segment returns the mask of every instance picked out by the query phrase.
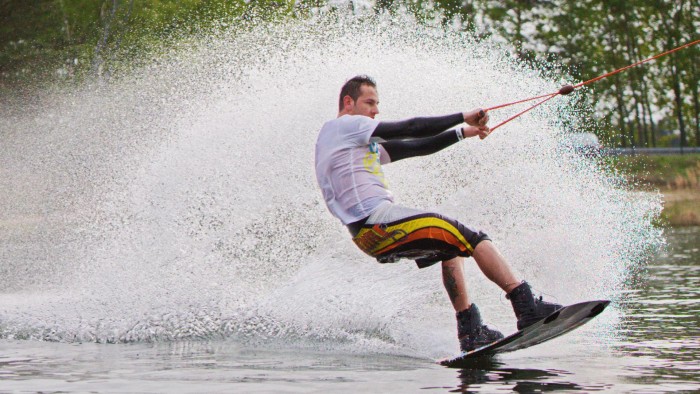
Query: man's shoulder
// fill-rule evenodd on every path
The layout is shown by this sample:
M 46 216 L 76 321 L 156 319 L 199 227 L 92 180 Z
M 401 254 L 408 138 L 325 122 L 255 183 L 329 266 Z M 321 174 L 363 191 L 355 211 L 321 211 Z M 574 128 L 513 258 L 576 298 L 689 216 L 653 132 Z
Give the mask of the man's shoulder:
M 367 145 L 374 130 L 379 122 L 369 117 L 357 115 L 343 115 L 324 124 L 319 133 L 317 142 L 317 146 L 322 147 L 332 146 L 336 149 L 342 149 L 350 147 L 357 147 Z
M 330 120 L 324 123 L 322 129 L 335 128 L 358 128 L 375 127 L 380 122 L 367 116 L 359 115 L 344 115 Z

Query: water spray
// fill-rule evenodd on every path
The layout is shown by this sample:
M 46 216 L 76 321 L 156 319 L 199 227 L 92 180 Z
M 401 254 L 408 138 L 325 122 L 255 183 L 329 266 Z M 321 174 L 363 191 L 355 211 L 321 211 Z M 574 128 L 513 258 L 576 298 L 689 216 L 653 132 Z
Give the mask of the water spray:
M 337 88 L 348 76 L 369 70 L 382 84 L 385 118 L 436 113 L 464 104 L 462 100 L 506 102 L 524 92 L 548 91 L 552 82 L 524 71 L 501 51 L 474 51 L 478 41 L 463 34 L 437 34 L 408 15 L 361 18 L 333 14 L 192 39 L 193 49 L 173 53 L 98 88 L 86 85 L 35 100 L 32 112 L 20 107 L 11 118 L 0 107 L 0 129 L 7 124 L 0 147 L 0 339 L 23 338 L 77 343 L 152 342 L 229 339 L 245 344 L 296 342 L 317 349 L 351 349 L 355 352 L 439 356 L 453 352 L 454 320 L 437 278 L 406 263 L 389 267 L 369 261 L 348 239 L 347 231 L 325 211 L 313 172 L 313 147 L 323 121 L 336 115 Z M 403 160 L 388 167 L 393 189 L 407 205 L 435 208 L 496 234 L 504 255 L 513 257 L 521 274 L 538 284 L 551 277 L 563 278 L 545 287 L 565 304 L 579 299 L 610 298 L 633 267 L 663 241 L 652 221 L 662 209 L 659 195 L 631 193 L 589 161 L 556 150 L 561 127 L 545 120 L 550 116 L 579 120 L 580 108 L 562 101 L 542 107 L 545 117 L 525 116 L 518 127 L 539 131 L 527 140 L 506 139 L 497 145 L 472 143 L 469 150 L 451 149 L 413 163 Z M 510 306 L 499 301 L 501 290 L 487 281 L 473 281 L 472 288 L 495 325 L 512 324 Z M 481 96 L 469 95 L 468 87 L 502 76 L 513 83 L 484 86 Z M 463 81 L 463 92 L 446 96 L 444 92 L 454 90 L 454 81 Z M 296 97 L 303 92 L 304 100 L 283 100 L 279 97 Z M 462 59 L 459 68 L 444 59 Z M 475 264 L 464 267 L 477 276 Z M 406 64 L 398 73 L 395 64 Z

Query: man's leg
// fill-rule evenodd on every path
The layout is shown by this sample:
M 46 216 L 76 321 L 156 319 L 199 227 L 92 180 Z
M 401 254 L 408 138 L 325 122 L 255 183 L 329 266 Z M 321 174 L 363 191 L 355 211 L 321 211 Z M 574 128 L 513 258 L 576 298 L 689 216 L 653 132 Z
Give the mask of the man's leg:
M 518 329 L 522 329 L 549 315 L 562 307 L 562 305 L 543 301 L 541 298 L 535 299 L 528 284 L 518 279 L 514 274 L 508 264 L 491 241 L 486 240 L 479 243 L 475 249 L 472 255 L 482 272 L 492 281 L 504 290 L 511 302 L 518 321 L 517 325 Z
M 472 256 L 477 263 L 480 269 L 488 279 L 495 283 L 507 293 L 519 286 L 521 282 L 512 271 L 505 259 L 496 248 L 491 241 L 486 240 L 479 243 L 475 249 Z M 464 260 L 461 256 L 449 260 L 443 261 L 442 266 L 443 283 L 454 308 L 457 313 L 469 308 L 471 304 L 469 300 L 466 283 L 464 276 Z
M 479 243 L 476 247 L 472 256 L 481 270 L 489 280 L 495 283 L 508 294 L 521 284 L 521 280 L 517 278 L 504 258 L 491 241 L 486 240 Z
M 463 257 L 457 257 L 449 260 L 443 261 L 442 266 L 443 282 L 456 313 L 458 337 L 461 351 L 470 351 L 503 338 L 503 335 L 498 331 L 490 328 L 483 324 L 478 307 L 474 304 L 470 303 L 467 290 L 466 282 L 464 276 Z
M 459 312 L 469 308 L 471 304 L 470 305 L 464 274 L 464 269 L 463 264 L 464 258 L 460 257 L 455 257 L 455 258 L 448 260 L 442 262 L 442 271 L 443 283 L 453 306 L 456 312 Z
M 464 272 L 464 258 L 457 257 L 442 262 L 442 269 L 443 283 L 453 306 L 457 313 L 458 327 L 458 334 L 460 338 L 462 350 L 471 350 L 478 344 L 483 344 L 498 339 L 503 335 L 483 325 L 478 308 L 470 302 Z M 499 286 L 507 293 L 518 287 L 520 283 L 503 256 L 498 251 L 491 241 L 485 240 L 478 244 L 472 255 L 485 276 Z

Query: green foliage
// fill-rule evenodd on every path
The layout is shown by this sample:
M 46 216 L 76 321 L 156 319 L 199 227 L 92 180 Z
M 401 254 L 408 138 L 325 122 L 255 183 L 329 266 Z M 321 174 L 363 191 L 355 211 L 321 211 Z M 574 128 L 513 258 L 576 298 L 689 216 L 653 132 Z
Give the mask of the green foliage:
M 685 154 L 683 155 L 656 155 L 650 156 L 644 155 L 620 156 L 610 159 L 610 165 L 631 178 L 641 180 L 645 183 L 662 187 L 669 186 L 675 179 L 680 179 L 680 183 L 688 185 L 698 185 L 697 177 L 700 175 L 700 154 Z
M 329 2 L 321 0 L 0 0 L 0 93 L 28 81 L 79 80 L 85 76 L 108 77 L 138 56 L 165 49 L 189 34 L 200 34 L 253 19 L 296 15 L 311 7 L 328 7 Z M 376 0 L 373 5 L 378 11 L 403 6 L 428 22 L 438 18 L 445 25 L 472 31 L 478 36 L 491 36 L 510 45 L 514 56 L 535 67 L 556 73 L 563 69 L 575 82 L 589 79 L 700 38 L 700 7 L 697 0 Z M 663 146 L 677 142 L 684 146 L 700 146 L 700 44 L 673 54 L 587 86 L 582 91 L 589 107 L 595 108 L 602 128 L 594 131 L 610 145 L 629 146 Z M 347 7 L 360 7 L 352 1 Z M 678 137 L 667 137 L 671 131 Z
M 492 35 L 509 43 L 515 55 L 541 69 L 551 63 L 561 64 L 576 81 L 585 81 L 679 46 L 699 39 L 700 6 L 696 0 L 477 0 L 456 4 L 453 0 L 434 0 L 435 3 L 448 10 L 446 17 L 457 18 L 479 35 Z M 607 127 L 595 131 L 604 141 L 623 146 L 661 146 L 670 139 L 662 137 L 664 132 L 676 131 L 681 146 L 700 146 L 700 106 L 698 102 L 700 79 L 699 60 L 700 44 L 600 81 L 585 88 L 589 93 L 586 98 Z M 658 127 L 661 120 L 666 122 L 666 128 Z
M 232 0 L 0 0 L 0 92 L 28 81 L 35 83 L 60 79 L 73 80 L 86 75 L 107 76 L 124 60 L 137 53 L 142 53 L 172 45 L 175 38 L 214 29 L 223 21 L 233 21 L 255 10 L 256 17 L 271 17 L 290 13 L 293 2 L 285 0 L 261 0 L 255 1 Z

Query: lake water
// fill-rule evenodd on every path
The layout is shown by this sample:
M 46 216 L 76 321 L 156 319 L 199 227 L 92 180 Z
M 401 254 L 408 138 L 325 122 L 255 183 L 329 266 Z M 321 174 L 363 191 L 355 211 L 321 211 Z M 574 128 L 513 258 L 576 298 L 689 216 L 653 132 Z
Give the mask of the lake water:
M 585 326 L 570 334 L 537 347 L 499 356 L 494 359 L 477 363 L 470 369 L 450 369 L 435 365 L 431 359 L 385 354 L 308 350 L 278 343 L 253 347 L 240 344 L 233 340 L 183 341 L 158 343 L 109 344 L 44 342 L 29 340 L 0 340 L 0 392 L 137 392 L 141 393 L 176 392 L 538 392 L 546 391 L 580 392 L 697 392 L 700 388 L 700 227 L 669 230 L 669 248 L 650 261 L 646 269 L 638 273 L 635 284 L 604 314 L 619 314 L 619 325 L 612 336 L 600 335 L 597 325 Z

